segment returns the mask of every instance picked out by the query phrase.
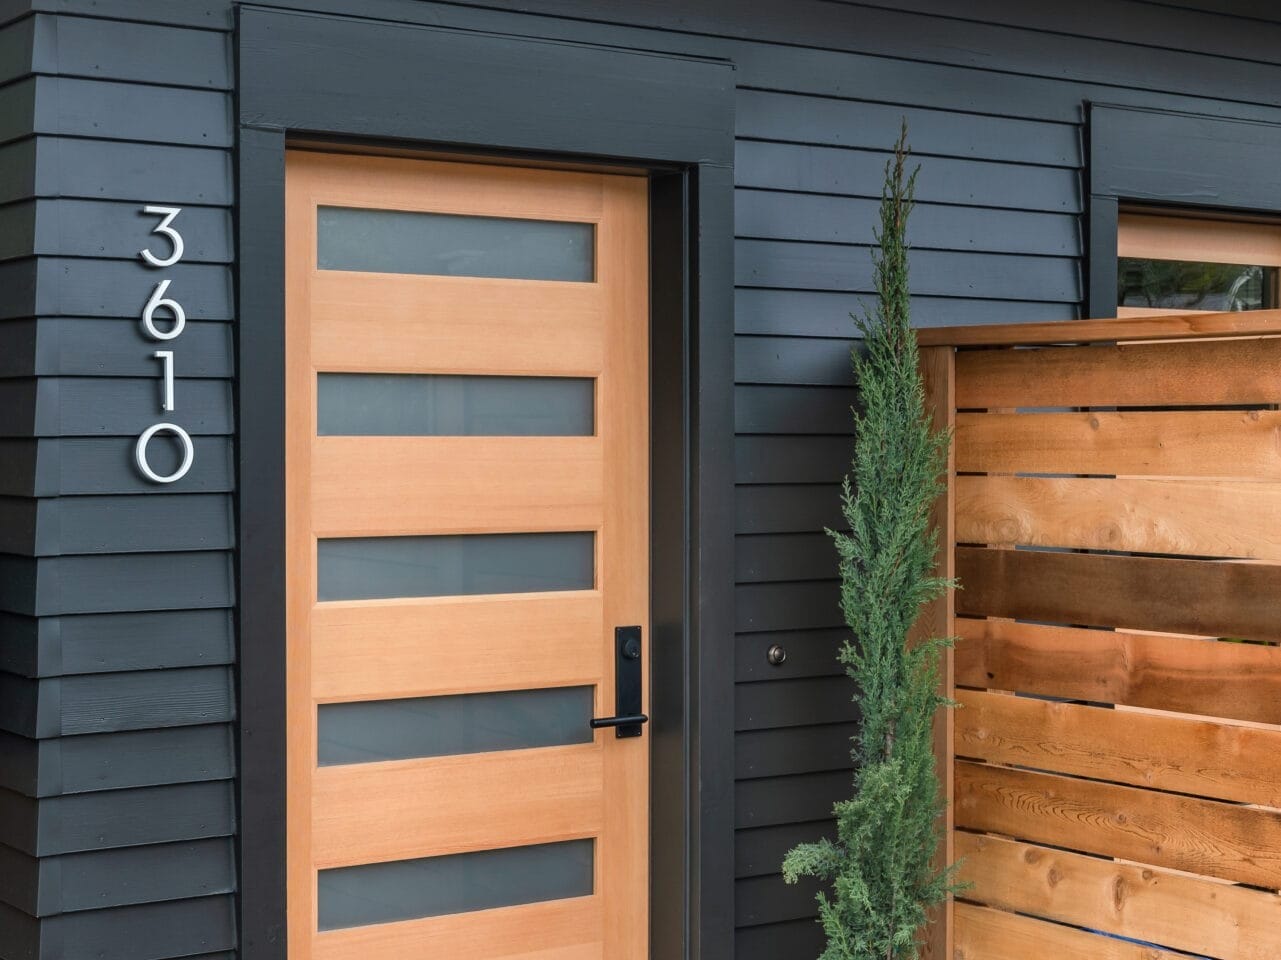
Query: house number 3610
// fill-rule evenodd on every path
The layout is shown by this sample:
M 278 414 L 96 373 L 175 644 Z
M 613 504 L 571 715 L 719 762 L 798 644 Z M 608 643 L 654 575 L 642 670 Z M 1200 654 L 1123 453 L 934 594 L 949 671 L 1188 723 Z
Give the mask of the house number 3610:
M 171 422 L 158 422 L 148 427 L 137 439 L 134 450 L 135 466 L 145 478 L 155 483 L 166 484 L 179 480 L 189 472 L 194 462 L 194 448 L 191 436 L 181 427 Z M 172 280 L 166 277 L 156 284 L 142 311 L 141 324 L 144 335 L 157 342 L 175 341 L 184 330 L 186 322 L 185 310 L 177 300 L 167 295 Z M 162 218 L 152 231 L 161 238 L 159 253 L 149 248 L 140 251 L 141 258 L 150 267 L 161 269 L 175 265 L 182 259 L 185 247 L 181 233 L 171 225 L 182 211 L 177 207 L 146 205 L 142 213 Z M 182 447 L 182 458 L 179 466 L 170 473 L 161 474 L 152 468 L 148 456 L 149 444 L 158 435 L 172 435 Z M 172 413 L 175 409 L 174 350 L 155 350 L 151 356 L 160 362 L 162 379 L 160 409 L 164 413 Z

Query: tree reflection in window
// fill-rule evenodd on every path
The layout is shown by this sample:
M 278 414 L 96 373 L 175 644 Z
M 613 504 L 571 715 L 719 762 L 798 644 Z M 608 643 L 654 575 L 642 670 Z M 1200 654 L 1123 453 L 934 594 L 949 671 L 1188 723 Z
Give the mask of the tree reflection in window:
M 1247 265 L 1130 258 L 1119 258 L 1118 263 L 1118 305 L 1125 307 L 1168 308 L 1172 310 L 1235 311 L 1265 309 L 1276 305 L 1277 268 Z

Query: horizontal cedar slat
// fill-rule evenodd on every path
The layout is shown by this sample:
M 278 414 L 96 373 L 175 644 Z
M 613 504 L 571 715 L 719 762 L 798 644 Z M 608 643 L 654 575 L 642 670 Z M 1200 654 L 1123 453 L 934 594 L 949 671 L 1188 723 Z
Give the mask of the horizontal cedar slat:
M 602 910 L 599 896 L 591 896 L 405 921 L 320 932 L 314 940 L 313 960 L 348 960 L 356 955 L 363 960 L 401 960 L 409 956 L 449 958 L 455 960 L 603 960 Z
M 1183 717 L 1114 710 L 959 689 L 954 695 L 963 708 L 956 711 L 956 754 L 970 758 L 1222 799 L 1281 807 L 1281 729 L 1267 730 Z
M 1281 648 L 1128 632 L 1047 626 L 1000 621 L 961 619 L 957 620 L 956 683 L 962 686 L 992 688 L 1281 725 Z
M 314 443 L 311 480 L 313 529 L 320 536 L 384 536 L 388 535 L 581 530 L 599 528 L 603 513 L 603 447 L 599 437 L 318 437 Z
M 312 692 L 318 701 L 422 696 L 600 682 L 604 672 L 602 596 L 598 591 L 318 603 L 312 610 Z
M 429 856 L 588 837 L 602 830 L 601 786 L 604 768 L 600 742 L 589 744 L 374 763 L 319 767 L 315 773 L 312 800 L 312 845 L 314 861 L 321 868 Z
M 955 838 L 961 881 L 971 884 L 964 896 L 999 908 L 1093 928 L 1202 955 L 1247 960 L 1272 960 L 1281 955 L 1281 898 L 1274 893 L 1036 846 L 1006 839 L 959 832 Z
M 1227 477 L 1258 480 L 1281 480 L 1281 411 L 1237 411 L 1037 413 L 959 413 L 956 420 L 956 469 L 961 472 Z
M 1026 960 L 1043 957 L 1059 960 L 1184 960 L 1174 954 L 1031 918 L 959 902 L 955 907 L 956 925 L 956 960 Z
M 956 356 L 958 409 L 1026 407 L 1145 406 L 1264 404 L 1281 402 L 1281 339 L 1240 339 L 1218 341 L 1059 347 L 1039 349 L 959 351 Z
M 1004 546 L 1025 545 L 1245 558 L 1281 561 L 1281 483 L 1159 479 L 1040 478 L 997 476 L 961 476 L 954 479 L 957 501 L 957 541 Z
M 1281 596 L 1281 565 L 1276 565 L 961 547 L 956 550 L 956 571 L 963 588 L 955 594 L 958 615 L 1006 617 L 1071 624 L 1124 627 L 1216 637 L 1240 637 L 1255 640 L 1281 641 L 1281 619 L 1278 615 L 1277 598 Z
M 1236 336 L 1264 336 L 1281 334 L 1281 309 L 1235 312 L 1175 314 L 1119 320 L 1114 318 L 1070 321 L 956 326 L 918 329 L 917 338 L 920 346 L 972 346 L 1025 345 L 1177 339 Z
M 1281 812 L 1049 774 L 960 761 L 955 764 L 956 826 L 966 829 L 996 833 L 1017 838 L 1271 888 L 1281 887 Z

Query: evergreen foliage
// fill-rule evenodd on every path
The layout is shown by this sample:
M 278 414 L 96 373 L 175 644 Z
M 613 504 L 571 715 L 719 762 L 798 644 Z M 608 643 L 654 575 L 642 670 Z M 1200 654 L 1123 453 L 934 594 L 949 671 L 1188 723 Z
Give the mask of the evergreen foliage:
M 952 870 L 936 870 L 933 860 L 939 840 L 943 811 L 932 749 L 932 722 L 936 709 L 952 704 L 937 693 L 940 652 L 952 642 L 938 637 L 910 644 L 908 634 L 922 606 L 954 585 L 933 575 L 937 533 L 930 525 L 931 507 L 943 488 L 949 434 L 933 431 L 926 408 L 915 337 L 910 325 L 906 223 L 914 202 L 915 171 L 907 175 L 906 125 L 887 168 L 874 261 L 878 305 L 874 314 L 855 319 L 865 343 L 851 355 L 863 410 L 854 412 L 856 443 L 851 475 L 845 478 L 842 501 L 849 534 L 828 530 L 838 552 L 842 610 L 850 632 L 838 657 L 856 686 L 862 724 L 851 750 L 856 771 L 854 798 L 836 803 L 837 839 L 799 845 L 788 853 L 782 866 L 787 883 L 808 875 L 831 883 L 831 895 L 818 893 L 819 916 L 828 940 L 820 960 L 913 960 L 928 910 L 954 890 Z

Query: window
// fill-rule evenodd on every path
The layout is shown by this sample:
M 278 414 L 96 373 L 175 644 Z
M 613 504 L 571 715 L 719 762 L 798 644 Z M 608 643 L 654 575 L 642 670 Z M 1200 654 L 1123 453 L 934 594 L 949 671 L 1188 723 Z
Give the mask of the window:
M 1281 223 L 1249 221 L 1180 215 L 1154 210 L 1121 210 L 1118 215 L 1117 270 L 1117 315 L 1122 317 L 1148 314 L 1233 311 L 1271 308 L 1278 306 L 1278 277 L 1281 264 Z

